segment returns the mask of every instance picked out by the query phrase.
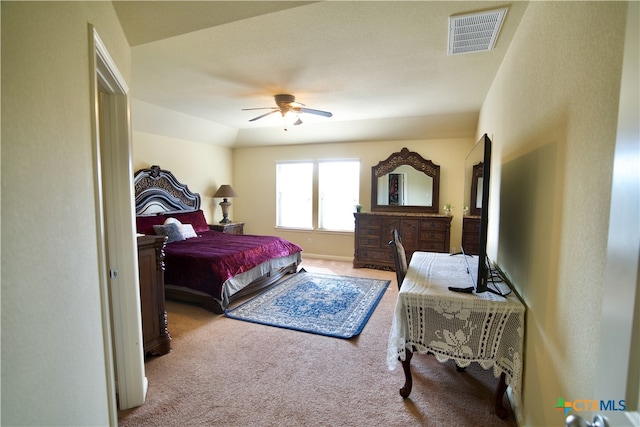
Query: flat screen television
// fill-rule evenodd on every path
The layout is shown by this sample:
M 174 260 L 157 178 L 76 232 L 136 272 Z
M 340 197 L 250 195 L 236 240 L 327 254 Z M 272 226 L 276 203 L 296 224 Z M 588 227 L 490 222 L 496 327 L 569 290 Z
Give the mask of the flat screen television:
M 490 271 L 486 254 L 489 204 L 489 193 L 491 158 L 491 141 L 485 133 L 465 158 L 465 170 L 464 205 L 469 207 L 469 215 L 480 216 L 480 222 L 477 252 L 478 259 L 477 270 L 470 268 L 468 263 L 468 271 L 471 279 L 472 287 L 458 288 L 452 290 L 480 293 L 494 291 L 488 287 Z M 462 246 L 462 251 L 466 260 L 468 254 Z

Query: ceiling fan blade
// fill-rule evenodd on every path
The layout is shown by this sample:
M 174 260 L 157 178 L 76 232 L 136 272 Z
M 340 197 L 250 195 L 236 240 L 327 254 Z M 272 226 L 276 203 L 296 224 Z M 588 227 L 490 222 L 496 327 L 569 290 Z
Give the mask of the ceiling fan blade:
M 278 109 L 275 107 L 260 107 L 256 108 L 244 108 L 240 110 L 242 111 L 257 110 L 274 109 Z
M 330 112 L 306 108 L 302 107 L 304 108 L 300 108 L 300 112 L 324 116 L 327 117 L 331 117 L 334 115 Z
M 251 122 L 262 118 L 268 115 L 275 113 L 275 112 L 279 112 L 279 110 L 275 109 L 271 111 L 263 114 L 254 118 L 249 120 Z

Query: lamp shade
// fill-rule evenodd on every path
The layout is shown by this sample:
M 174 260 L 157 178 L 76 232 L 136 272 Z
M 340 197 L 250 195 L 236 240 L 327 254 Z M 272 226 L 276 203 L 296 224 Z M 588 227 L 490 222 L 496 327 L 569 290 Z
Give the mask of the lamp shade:
M 230 185 L 221 185 L 214 195 L 213 197 L 216 198 L 238 197 L 237 193 L 234 190 Z

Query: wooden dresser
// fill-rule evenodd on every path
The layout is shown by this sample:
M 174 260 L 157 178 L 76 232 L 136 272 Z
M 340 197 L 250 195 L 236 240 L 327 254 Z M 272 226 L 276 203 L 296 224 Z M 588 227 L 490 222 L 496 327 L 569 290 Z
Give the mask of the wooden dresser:
M 164 250 L 166 237 L 162 236 L 146 235 L 137 237 L 139 273 L 142 323 L 142 331 L 145 354 L 162 355 L 170 352 L 171 348 L 170 344 L 171 338 L 168 330 L 164 288 Z
M 479 249 L 480 223 L 481 217 L 479 216 L 465 216 L 463 219 L 462 242 L 462 246 L 466 254 L 471 255 L 479 255 Z
M 450 228 L 452 216 L 433 214 L 411 213 L 373 212 L 371 213 L 354 213 L 355 219 L 355 249 L 353 265 L 357 268 L 364 267 L 388 269 L 393 270 L 394 266 L 391 249 L 388 243 L 392 237 L 391 232 L 394 228 L 399 231 L 408 260 L 415 251 L 438 252 L 450 252 Z

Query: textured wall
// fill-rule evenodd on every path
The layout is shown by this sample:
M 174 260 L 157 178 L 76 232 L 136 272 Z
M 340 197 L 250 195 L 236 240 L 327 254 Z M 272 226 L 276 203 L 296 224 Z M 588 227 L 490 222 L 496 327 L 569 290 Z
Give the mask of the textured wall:
M 93 23 L 125 78 L 130 75 L 129 48 L 110 2 L 2 2 L 2 353 L 2 425 L 108 425 L 109 415 L 98 269 L 96 203 L 93 161 L 89 59 L 89 23 Z
M 554 406 L 557 399 L 592 399 L 597 356 L 599 316 L 603 285 L 610 196 L 626 9 L 625 2 L 532 2 L 529 6 L 481 111 L 479 130 L 493 136 L 495 167 L 491 207 L 491 250 L 500 265 L 510 276 L 528 308 L 527 316 L 523 419 L 525 425 L 561 425 L 565 417 Z

